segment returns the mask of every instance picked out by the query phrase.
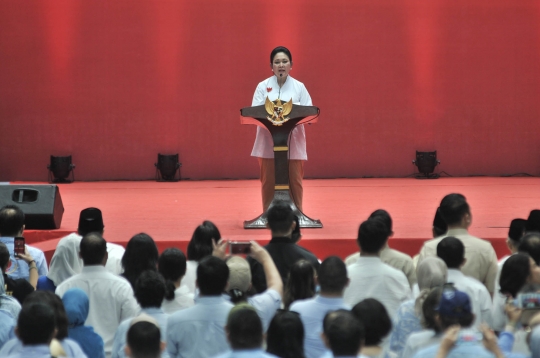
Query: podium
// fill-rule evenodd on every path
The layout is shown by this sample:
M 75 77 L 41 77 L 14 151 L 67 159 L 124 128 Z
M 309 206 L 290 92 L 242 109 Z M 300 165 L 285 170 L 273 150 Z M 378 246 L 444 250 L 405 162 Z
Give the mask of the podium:
M 323 226 L 320 220 L 313 219 L 307 216 L 297 208 L 290 195 L 289 180 L 289 170 L 288 161 L 289 149 L 288 142 L 290 134 L 296 125 L 307 123 L 314 123 L 316 122 L 320 112 L 319 108 L 312 106 L 307 106 L 293 105 L 292 102 L 287 103 L 281 107 L 275 107 L 281 110 L 289 105 L 292 109 L 290 113 L 274 112 L 274 117 L 281 114 L 281 119 L 285 118 L 287 120 L 282 122 L 269 120 L 269 115 L 268 104 L 273 105 L 281 105 L 281 101 L 270 102 L 267 98 L 267 104 L 258 106 L 241 108 L 241 124 L 259 125 L 269 131 L 272 135 L 274 146 L 275 176 L 275 186 L 274 197 L 268 209 L 269 209 L 278 201 L 283 201 L 290 205 L 298 219 L 301 228 L 322 228 Z M 244 222 L 244 229 L 259 229 L 266 228 L 267 222 L 267 211 L 255 218 Z

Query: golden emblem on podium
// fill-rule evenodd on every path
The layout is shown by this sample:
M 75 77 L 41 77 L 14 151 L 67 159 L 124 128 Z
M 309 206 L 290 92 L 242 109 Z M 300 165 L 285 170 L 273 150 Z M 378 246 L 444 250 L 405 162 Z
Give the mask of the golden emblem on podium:
M 292 110 L 293 106 L 292 99 L 289 101 L 283 104 L 279 98 L 274 102 L 270 101 L 268 97 L 266 97 L 265 108 L 269 116 L 265 117 L 275 126 L 280 126 L 288 121 L 290 118 L 286 117 Z

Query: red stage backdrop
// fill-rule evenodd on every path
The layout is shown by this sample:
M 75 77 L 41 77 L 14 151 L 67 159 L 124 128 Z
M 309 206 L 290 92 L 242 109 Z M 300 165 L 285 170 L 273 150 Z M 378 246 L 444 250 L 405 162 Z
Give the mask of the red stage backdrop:
M 58 0 L 52 1 L 0 0 L 0 180 L 46 180 L 49 155 L 73 155 L 78 180 L 131 179 L 152 179 L 157 153 L 180 153 L 183 178 L 253 178 L 258 176 L 257 160 L 249 158 L 256 127 L 239 125 L 239 108 L 249 106 L 257 83 L 271 75 L 268 56 L 272 48 L 281 44 L 290 48 L 294 57 L 292 76 L 304 82 L 322 113 L 320 123 L 307 127 L 309 161 L 306 170 L 306 177 L 403 176 L 412 173 L 415 150 L 436 150 L 442 163 L 439 169 L 454 175 L 495 175 L 521 173 L 540 174 L 540 6 L 538 1 L 512 0 L 284 0 L 264 1 L 242 0 L 159 0 Z

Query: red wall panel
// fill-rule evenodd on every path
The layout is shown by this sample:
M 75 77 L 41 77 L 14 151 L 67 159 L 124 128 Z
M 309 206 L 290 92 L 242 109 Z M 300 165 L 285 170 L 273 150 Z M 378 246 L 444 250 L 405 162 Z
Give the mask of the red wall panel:
M 239 124 L 239 108 L 250 105 L 256 83 L 271 75 L 268 54 L 277 45 L 289 46 L 294 56 L 292 75 L 306 84 L 315 104 L 322 109 L 321 121 L 307 128 L 309 161 L 306 167 L 307 177 L 404 176 L 415 171 L 411 163 L 415 150 L 438 150 L 440 169 L 455 175 L 540 174 L 540 24 L 540 7 L 537 1 L 513 0 L 394 0 L 274 1 L 270 3 L 245 0 L 158 1 L 152 0 L 83 1 L 59 0 L 54 2 L 4 0 L 0 2 L 0 180 L 46 180 L 48 156 L 73 154 L 78 180 L 152 178 L 157 153 L 180 153 L 183 178 L 257 178 L 257 161 L 249 157 L 256 128 Z

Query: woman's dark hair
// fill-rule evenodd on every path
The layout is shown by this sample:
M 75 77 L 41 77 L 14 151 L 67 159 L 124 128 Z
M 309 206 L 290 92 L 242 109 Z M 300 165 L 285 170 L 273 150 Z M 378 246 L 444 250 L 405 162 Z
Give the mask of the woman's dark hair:
M 293 61 L 291 52 L 285 47 L 281 46 L 277 46 L 279 47 L 274 48 L 271 53 L 270 56 L 270 64 L 272 64 L 275 56 L 279 53 L 284 53 L 289 59 L 292 65 L 292 61 Z
M 304 358 L 304 327 L 298 313 L 289 311 L 278 310 L 269 325 L 267 333 L 267 352 L 282 358 Z
M 25 298 L 24 306 L 39 303 L 44 304 L 53 309 L 54 313 L 57 332 L 55 338 L 60 341 L 68 337 L 68 327 L 69 323 L 67 315 L 61 298 L 51 291 L 35 291 Z
M 442 330 L 437 323 L 435 317 L 439 314 L 436 310 L 439 305 L 442 292 L 442 287 L 435 287 L 429 292 L 422 305 L 422 317 L 421 322 L 423 326 L 427 329 L 433 329 L 437 334 Z
M 216 244 L 221 238 L 221 236 L 219 231 L 215 224 L 210 221 L 205 221 L 196 228 L 188 245 L 187 250 L 187 256 L 189 260 L 194 261 L 199 261 L 203 258 L 212 254 L 213 248 L 212 244 L 212 240 L 215 240 Z
M 499 281 L 500 287 L 500 292 L 504 294 L 510 294 L 513 298 L 517 297 L 518 292 L 522 289 L 531 273 L 530 268 L 530 256 L 524 253 L 518 253 L 510 256 L 505 262 L 502 268 Z
M 306 260 L 298 260 L 290 269 L 287 282 L 285 286 L 283 303 L 285 309 L 288 309 L 293 302 L 297 300 L 312 298 L 315 294 L 315 271 L 311 263 Z
M 138 278 L 141 273 L 146 270 L 150 270 L 157 271 L 157 264 L 159 255 L 157 247 L 153 239 L 148 235 L 143 232 L 132 237 L 128 243 L 124 254 L 121 261 L 124 269 L 122 276 L 126 278 L 131 284 L 133 289 L 135 289 L 135 285 Z
M 375 346 L 380 344 L 384 338 L 388 335 L 392 328 L 391 320 L 386 309 L 382 303 L 375 299 L 369 298 L 356 304 L 352 309 L 353 314 L 361 321 L 365 329 L 365 346 Z
M 176 288 L 174 283 L 183 276 L 186 274 L 186 258 L 183 252 L 177 248 L 168 248 L 160 255 L 158 262 L 158 270 L 165 279 L 166 283 L 166 288 L 165 299 L 169 301 L 173 300 L 175 297 L 175 290 Z

